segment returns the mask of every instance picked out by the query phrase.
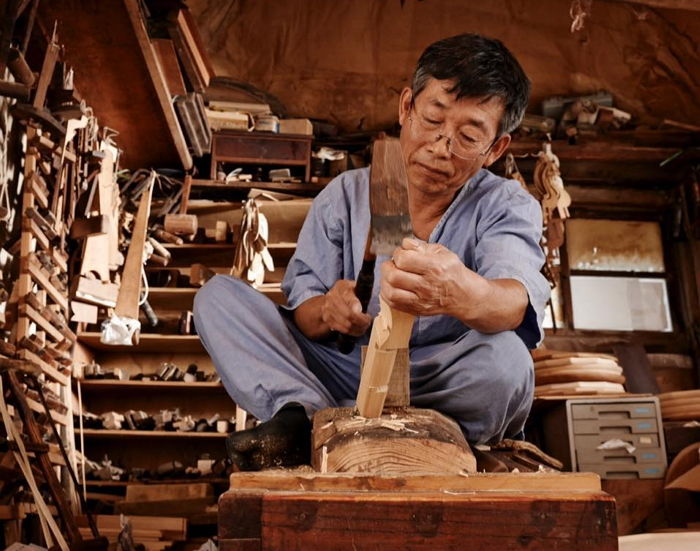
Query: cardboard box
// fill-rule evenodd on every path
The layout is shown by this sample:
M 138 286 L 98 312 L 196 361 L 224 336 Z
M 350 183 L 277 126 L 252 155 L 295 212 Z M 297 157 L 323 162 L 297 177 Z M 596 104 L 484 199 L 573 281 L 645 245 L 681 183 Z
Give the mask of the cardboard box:
M 308 119 L 281 119 L 279 122 L 279 132 L 285 134 L 313 135 L 313 129 L 311 121 Z

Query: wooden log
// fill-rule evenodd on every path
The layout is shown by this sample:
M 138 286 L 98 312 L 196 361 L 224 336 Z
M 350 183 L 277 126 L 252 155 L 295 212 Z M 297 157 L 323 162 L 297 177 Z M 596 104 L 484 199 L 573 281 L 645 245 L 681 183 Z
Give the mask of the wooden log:
M 476 460 L 457 423 L 434 410 L 408 408 L 385 414 L 377 418 L 367 418 L 354 415 L 352 408 L 328 408 L 314 414 L 312 438 L 312 465 L 318 472 L 370 472 L 378 474 L 443 473 L 472 473 L 476 471 Z
M 166 214 L 164 221 L 164 225 L 165 231 L 175 235 L 192 235 L 196 234 L 198 227 L 197 215 L 187 214 Z

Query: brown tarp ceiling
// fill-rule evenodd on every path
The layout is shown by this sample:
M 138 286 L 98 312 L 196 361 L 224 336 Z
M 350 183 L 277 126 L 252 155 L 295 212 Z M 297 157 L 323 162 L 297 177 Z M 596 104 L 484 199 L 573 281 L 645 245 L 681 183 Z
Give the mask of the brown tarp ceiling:
M 700 125 L 700 11 L 664 9 L 610 0 L 594 0 L 583 30 L 571 33 L 570 0 L 499 0 L 474 2 L 463 0 L 188 0 L 217 74 L 248 82 L 279 97 L 292 115 L 328 119 L 347 131 L 382 128 L 395 122 L 398 92 L 408 84 L 414 64 L 423 49 L 434 40 L 463 32 L 475 32 L 498 38 L 516 54 L 534 84 L 530 112 L 540 113 L 541 99 L 556 95 L 579 95 L 606 89 L 612 93 L 616 106 L 632 113 L 637 122 L 653 124 L 664 118 Z

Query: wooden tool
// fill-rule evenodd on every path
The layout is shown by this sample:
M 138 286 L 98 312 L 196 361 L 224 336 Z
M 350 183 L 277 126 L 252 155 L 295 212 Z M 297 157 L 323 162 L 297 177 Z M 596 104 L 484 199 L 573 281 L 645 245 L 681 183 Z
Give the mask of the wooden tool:
M 369 188 L 369 197 L 371 217 L 370 227 L 361 268 L 356 283 L 355 292 L 362 306 L 362 311 L 366 312 L 373 288 L 376 255 L 391 255 L 396 248 L 400 246 L 403 238 L 412 235 L 412 227 L 408 207 L 407 178 L 403 156 L 399 140 L 386 138 L 374 141 Z M 349 353 L 354 347 L 356 338 L 348 335 L 340 335 L 337 346 L 342 353 Z
M 141 287 L 141 274 L 144 257 L 144 253 L 152 193 L 154 177 L 154 173 L 149 184 L 141 197 L 131 237 L 131 241 L 124 266 L 121 284 L 115 310 L 115 314 L 122 317 L 138 320 L 139 316 L 139 306 Z M 134 335 L 137 339 L 138 333 Z

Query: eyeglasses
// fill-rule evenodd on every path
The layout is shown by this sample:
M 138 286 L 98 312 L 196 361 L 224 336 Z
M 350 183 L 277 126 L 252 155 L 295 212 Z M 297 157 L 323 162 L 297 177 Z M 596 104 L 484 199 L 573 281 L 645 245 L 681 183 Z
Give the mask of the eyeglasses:
M 487 146 L 483 141 L 475 140 L 459 132 L 455 138 L 441 132 L 443 123 L 429 119 L 423 114 L 418 112 L 414 104 L 410 107 L 415 114 L 415 118 L 409 115 L 408 119 L 413 133 L 417 136 L 428 139 L 433 135 L 435 144 L 445 137 L 447 149 L 451 155 L 464 160 L 473 160 L 481 156 L 486 156 L 497 140 L 498 136 Z M 413 125 L 414 120 L 417 123 Z

